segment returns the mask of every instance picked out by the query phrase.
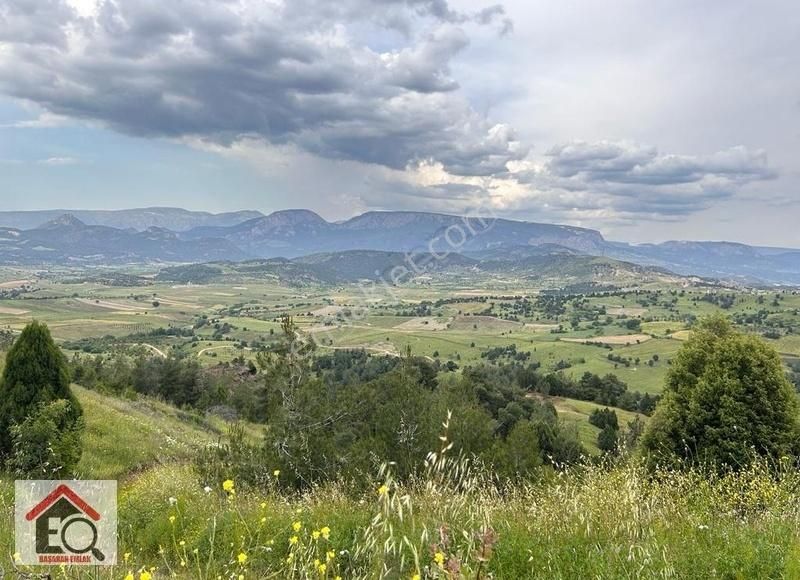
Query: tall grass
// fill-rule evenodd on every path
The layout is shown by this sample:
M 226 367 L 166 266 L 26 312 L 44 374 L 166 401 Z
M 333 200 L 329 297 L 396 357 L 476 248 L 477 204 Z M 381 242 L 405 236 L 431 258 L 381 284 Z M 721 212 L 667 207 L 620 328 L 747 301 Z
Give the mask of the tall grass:
M 700 471 L 647 473 L 635 465 L 581 467 L 560 472 L 539 481 L 499 485 L 479 465 L 454 455 L 445 439 L 440 450 L 429 456 L 423 477 L 403 485 L 393 480 L 391 464 L 384 467 L 367 495 L 352 498 L 341 484 L 319 487 L 299 495 L 285 495 L 274 484 L 263 490 L 224 490 L 222 481 L 205 490 L 189 466 L 168 465 L 151 468 L 123 485 L 120 496 L 120 564 L 112 570 L 54 569 L 55 578 L 140 578 L 143 572 L 155 578 L 431 578 L 800 578 L 800 476 L 787 466 L 758 463 L 743 472 L 723 476 Z M 6 553 L 5 571 L 12 570 L 13 506 L 7 484 L 0 491 L 0 508 L 3 512 L 0 546 Z

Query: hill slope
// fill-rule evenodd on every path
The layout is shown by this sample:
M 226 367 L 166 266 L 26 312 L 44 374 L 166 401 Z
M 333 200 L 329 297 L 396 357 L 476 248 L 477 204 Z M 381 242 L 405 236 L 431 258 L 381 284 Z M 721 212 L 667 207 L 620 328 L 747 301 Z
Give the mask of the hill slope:
M 83 407 L 86 426 L 83 440 L 84 450 L 77 472 L 95 479 L 114 479 L 135 473 L 145 468 L 158 464 L 188 460 L 199 446 L 216 441 L 223 434 L 222 426 L 154 400 L 142 399 L 132 401 L 108 396 L 74 385 L 73 390 Z
M 490 277 L 533 281 L 546 287 L 563 287 L 571 285 L 614 285 L 623 286 L 654 282 L 679 283 L 687 279 L 658 268 L 641 266 L 627 262 L 552 249 L 528 254 L 513 247 L 508 253 L 492 250 L 490 259 L 482 259 L 454 253 L 438 256 L 426 253 L 412 254 L 372 250 L 354 250 L 314 254 L 291 259 L 278 258 L 240 262 L 222 262 L 171 267 L 162 269 L 156 278 L 161 281 L 203 284 L 235 280 L 271 279 L 290 284 L 337 284 L 364 281 L 376 281 L 387 284 L 403 284 L 419 276 L 442 275 L 468 277 L 473 280 Z

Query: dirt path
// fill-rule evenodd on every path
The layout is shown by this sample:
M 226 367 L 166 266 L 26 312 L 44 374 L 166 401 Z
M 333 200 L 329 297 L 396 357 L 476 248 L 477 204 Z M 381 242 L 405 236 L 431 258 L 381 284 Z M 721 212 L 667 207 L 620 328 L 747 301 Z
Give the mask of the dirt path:
M 148 308 L 144 307 L 118 303 L 100 299 L 76 298 L 77 301 L 87 305 L 113 310 L 127 312 L 142 312 L 148 310 Z
M 154 353 L 163 358 L 168 358 L 168 355 L 166 354 L 161 350 L 153 345 L 145 343 L 140 343 L 140 346 L 143 346 L 153 351 Z
M 220 345 L 211 347 L 207 347 L 197 352 L 197 356 L 201 356 L 206 352 L 223 349 L 237 348 L 236 344 L 232 344 L 230 345 Z M 251 351 L 253 349 L 249 347 L 245 347 L 243 350 Z
M 612 345 L 624 345 L 644 342 L 653 338 L 649 335 L 643 334 L 634 334 L 632 335 L 596 336 L 597 337 L 577 338 L 560 338 L 559 340 L 563 342 L 582 343 L 580 344 L 593 343 L 600 343 Z

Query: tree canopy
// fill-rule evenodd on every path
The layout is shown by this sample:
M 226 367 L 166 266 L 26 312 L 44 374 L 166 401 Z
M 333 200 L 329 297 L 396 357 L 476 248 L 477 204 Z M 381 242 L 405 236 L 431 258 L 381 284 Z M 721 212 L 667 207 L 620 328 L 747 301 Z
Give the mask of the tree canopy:
M 757 457 L 779 458 L 796 455 L 798 446 L 798 403 L 796 395 L 784 372 L 779 354 L 759 337 L 738 333 L 724 316 L 714 316 L 699 322 L 688 341 L 683 345 L 674 359 L 667 376 L 664 395 L 655 412 L 642 439 L 643 448 L 648 464 L 673 467 L 700 465 L 711 465 L 718 470 L 736 470 L 749 464 Z
M 69 416 L 76 421 L 82 414 L 81 407 L 71 391 L 67 360 L 54 342 L 46 325 L 35 321 L 25 327 L 8 352 L 0 386 L 0 455 L 6 456 L 12 449 L 11 427 L 21 423 L 38 409 L 40 405 L 63 399 L 69 401 Z

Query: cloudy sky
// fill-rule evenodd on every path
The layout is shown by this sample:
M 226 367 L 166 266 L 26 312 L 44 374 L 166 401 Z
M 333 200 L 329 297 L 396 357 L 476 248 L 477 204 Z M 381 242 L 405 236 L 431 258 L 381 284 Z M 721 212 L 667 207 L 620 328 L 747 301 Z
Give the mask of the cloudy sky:
M 722 239 L 800 248 L 800 6 L 793 0 L 607 0 L 507 0 L 500 4 L 461 0 L 0 0 L 0 209 L 113 208 L 166 205 L 208 210 L 312 208 L 328 219 L 341 219 L 369 209 L 410 209 L 459 213 L 481 209 L 508 217 L 589 226 L 619 240 Z

